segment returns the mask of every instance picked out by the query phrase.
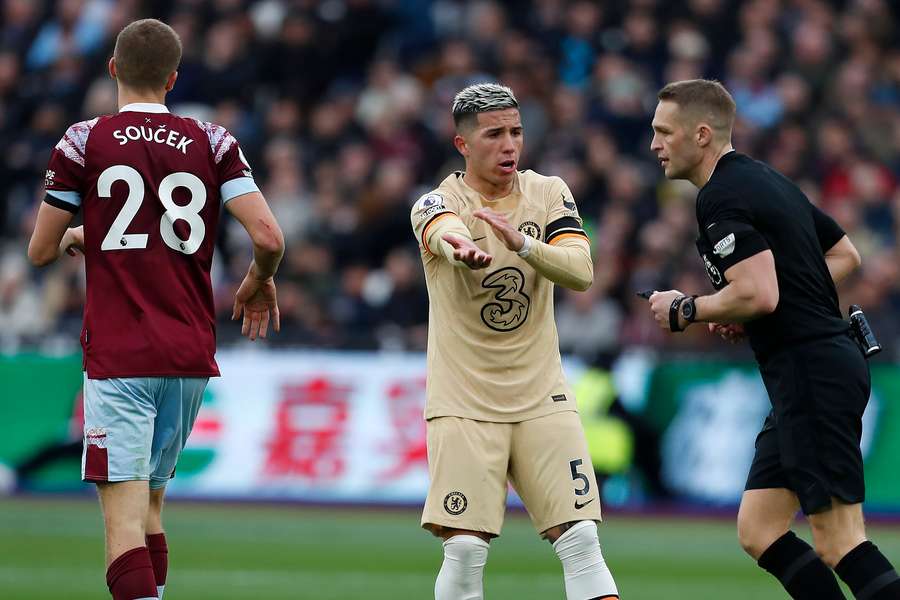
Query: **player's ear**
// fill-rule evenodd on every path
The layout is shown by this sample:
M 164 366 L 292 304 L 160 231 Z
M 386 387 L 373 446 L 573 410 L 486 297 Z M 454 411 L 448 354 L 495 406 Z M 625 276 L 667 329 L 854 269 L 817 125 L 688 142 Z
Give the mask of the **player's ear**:
M 467 157 L 469 153 L 469 149 L 465 140 L 461 135 L 457 134 L 454 138 L 453 143 L 456 148 L 462 156 Z
M 701 122 L 697 127 L 695 134 L 695 139 L 699 147 L 706 147 L 713 141 L 713 132 L 711 128 L 708 124 Z
M 108 65 L 108 71 L 111 78 L 115 79 L 117 78 L 116 71 L 116 65 L 114 56 L 109 58 Z
M 166 83 L 165 87 L 165 91 L 168 92 L 173 89 L 178 76 L 178 72 L 176 71 L 171 73 Z

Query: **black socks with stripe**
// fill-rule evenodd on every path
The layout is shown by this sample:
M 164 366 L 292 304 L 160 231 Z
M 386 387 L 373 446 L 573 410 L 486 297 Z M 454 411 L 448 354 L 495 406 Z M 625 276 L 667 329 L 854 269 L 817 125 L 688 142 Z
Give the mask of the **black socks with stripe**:
M 888 560 L 872 542 L 865 541 L 846 554 L 836 566 L 835 570 L 841 578 L 851 589 L 857 600 L 900 600 L 900 576 Z
M 812 547 L 789 531 L 768 547 L 758 560 L 758 565 L 776 577 L 791 597 L 797 600 L 846 600 L 833 573 L 817 555 Z

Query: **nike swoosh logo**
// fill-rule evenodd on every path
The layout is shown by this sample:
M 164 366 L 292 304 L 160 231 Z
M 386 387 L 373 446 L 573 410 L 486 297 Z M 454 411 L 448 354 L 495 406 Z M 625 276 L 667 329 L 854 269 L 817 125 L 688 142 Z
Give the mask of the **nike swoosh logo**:
M 482 237 L 474 238 L 473 238 L 472 242 L 476 242 L 486 238 L 486 236 L 480 236 Z
M 574 506 L 576 510 L 579 510 L 585 506 L 591 503 L 595 499 L 592 499 L 580 504 L 577 500 L 574 502 Z

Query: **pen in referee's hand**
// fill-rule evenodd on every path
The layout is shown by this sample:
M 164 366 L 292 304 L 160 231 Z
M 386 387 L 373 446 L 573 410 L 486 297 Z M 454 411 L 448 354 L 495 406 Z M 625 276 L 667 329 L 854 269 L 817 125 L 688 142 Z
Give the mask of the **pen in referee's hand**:
M 636 295 L 644 299 L 650 300 L 649 299 L 654 292 L 655 294 L 655 290 L 645 290 L 647 291 L 642 291 L 636 292 Z

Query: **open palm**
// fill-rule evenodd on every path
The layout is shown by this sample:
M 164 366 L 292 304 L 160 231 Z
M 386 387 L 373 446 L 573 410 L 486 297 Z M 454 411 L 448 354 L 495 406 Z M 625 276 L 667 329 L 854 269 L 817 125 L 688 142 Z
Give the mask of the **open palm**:
M 244 279 L 235 296 L 232 319 L 237 319 L 243 312 L 243 321 L 241 331 L 242 335 L 246 336 L 252 341 L 257 337 L 266 338 L 270 319 L 273 324 L 274 331 L 278 332 L 280 328 L 280 317 L 277 304 L 276 287 L 273 278 L 262 280 L 255 278 L 249 273 Z

